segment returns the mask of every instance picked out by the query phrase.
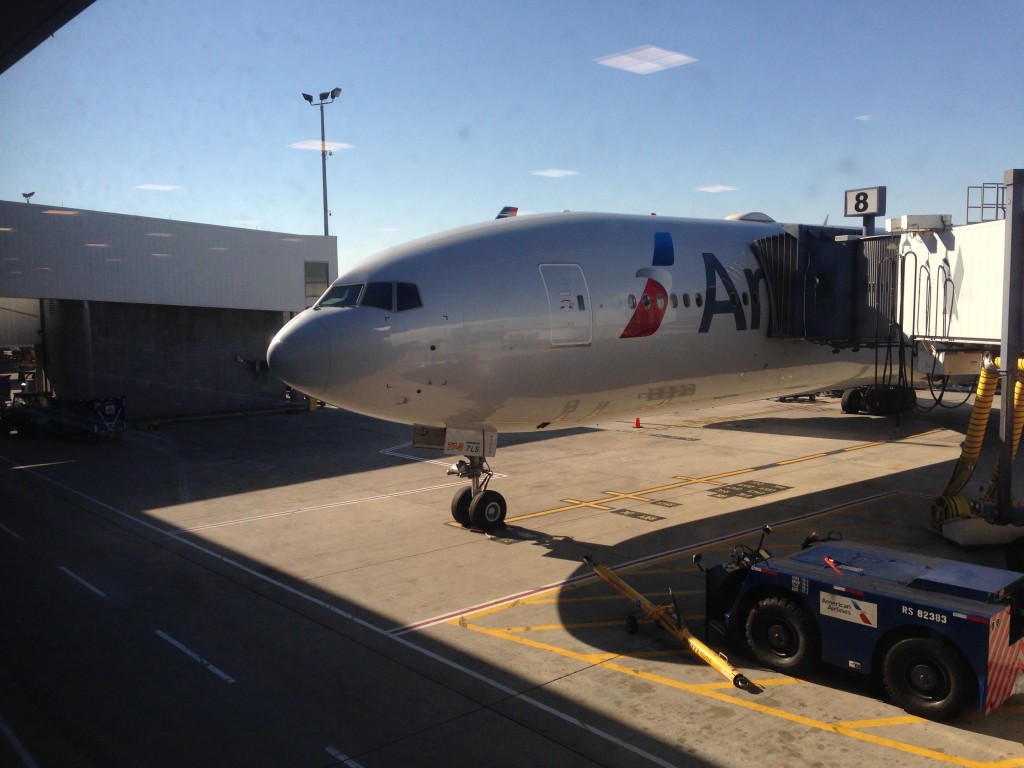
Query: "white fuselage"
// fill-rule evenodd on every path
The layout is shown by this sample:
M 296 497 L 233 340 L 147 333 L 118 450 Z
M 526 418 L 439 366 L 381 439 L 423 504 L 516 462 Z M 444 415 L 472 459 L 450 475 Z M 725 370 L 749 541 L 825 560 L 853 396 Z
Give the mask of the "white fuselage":
M 568 427 L 615 418 L 631 418 L 657 408 L 679 409 L 713 401 L 754 398 L 867 383 L 873 377 L 873 358 L 815 343 L 769 338 L 769 290 L 750 245 L 757 239 L 782 233 L 780 224 L 618 215 L 565 213 L 501 219 L 425 238 L 375 255 L 342 275 L 317 306 L 300 314 L 280 331 L 267 350 L 270 367 L 282 380 L 310 396 L 353 411 L 401 423 L 470 428 L 485 427 L 505 432 Z M 350 296 L 337 307 L 326 303 L 334 290 Z M 404 308 L 398 294 L 414 285 L 414 300 Z M 362 303 L 375 290 L 374 306 Z

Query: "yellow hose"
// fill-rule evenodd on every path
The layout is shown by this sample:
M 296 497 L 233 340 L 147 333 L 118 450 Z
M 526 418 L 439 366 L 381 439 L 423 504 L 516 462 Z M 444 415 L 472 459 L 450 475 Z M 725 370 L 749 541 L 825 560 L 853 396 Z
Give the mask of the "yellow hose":
M 1013 406 L 1014 419 L 1013 424 L 1013 435 L 1011 449 L 1011 462 L 1015 459 L 1024 427 L 1024 379 L 1021 375 L 1024 371 L 1024 358 L 1018 360 L 1018 375 L 1014 389 Z M 990 503 L 995 503 L 998 499 L 999 457 L 997 457 L 990 484 L 983 495 L 983 499 Z M 997 358 L 997 366 L 1000 359 Z
M 949 482 L 941 495 L 952 496 L 960 492 L 969 480 L 975 468 L 980 452 L 998 382 L 998 362 L 988 359 L 983 365 L 977 385 L 975 400 L 965 438 L 961 446 L 962 452 Z

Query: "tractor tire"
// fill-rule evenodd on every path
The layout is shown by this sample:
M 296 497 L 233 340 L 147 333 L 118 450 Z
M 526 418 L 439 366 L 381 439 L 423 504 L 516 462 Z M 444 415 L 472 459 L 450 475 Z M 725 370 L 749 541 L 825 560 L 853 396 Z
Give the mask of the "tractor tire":
M 807 675 L 819 665 L 821 644 L 819 631 L 813 618 L 798 601 L 784 596 L 769 596 L 758 601 L 748 614 L 745 625 L 746 640 L 755 658 L 765 666 L 792 675 Z
M 977 697 L 977 683 L 972 671 L 957 649 L 943 639 L 932 637 L 910 637 L 895 643 L 887 652 L 883 662 L 882 677 L 885 688 L 894 703 L 913 715 L 936 720 L 947 718 Z

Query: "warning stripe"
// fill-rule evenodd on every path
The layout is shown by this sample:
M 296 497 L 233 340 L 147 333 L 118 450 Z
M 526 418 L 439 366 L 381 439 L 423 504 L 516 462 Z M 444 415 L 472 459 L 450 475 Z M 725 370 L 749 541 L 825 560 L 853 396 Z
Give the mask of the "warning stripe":
M 992 618 L 989 623 L 988 671 L 984 712 L 988 713 L 1003 703 L 1012 695 L 1017 676 L 1024 671 L 1024 638 L 1012 644 L 1008 643 L 1011 620 L 1009 606 Z

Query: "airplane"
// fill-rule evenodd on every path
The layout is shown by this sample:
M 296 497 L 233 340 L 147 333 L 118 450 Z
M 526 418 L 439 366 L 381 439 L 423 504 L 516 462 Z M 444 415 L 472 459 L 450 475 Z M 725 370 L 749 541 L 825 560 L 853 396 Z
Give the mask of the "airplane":
M 425 237 L 371 256 L 342 274 L 313 306 L 294 317 L 276 335 L 267 349 L 268 366 L 284 383 L 314 399 L 365 415 L 413 426 L 413 444 L 464 457 L 448 471 L 471 482 L 457 491 L 450 507 L 455 522 L 487 531 L 503 527 L 508 505 L 501 494 L 486 487 L 493 474 L 486 460 L 495 455 L 498 434 L 563 429 L 668 409 L 674 411 L 696 406 L 861 386 L 875 376 L 874 357 L 864 349 L 770 336 L 770 287 L 752 246 L 757 241 L 783 234 L 783 226 L 764 214 L 736 214 L 724 220 L 571 212 L 517 216 L 515 208 L 505 208 L 496 219 Z

